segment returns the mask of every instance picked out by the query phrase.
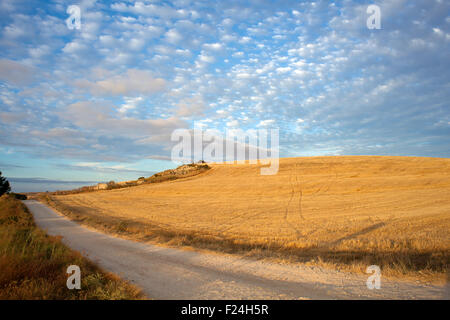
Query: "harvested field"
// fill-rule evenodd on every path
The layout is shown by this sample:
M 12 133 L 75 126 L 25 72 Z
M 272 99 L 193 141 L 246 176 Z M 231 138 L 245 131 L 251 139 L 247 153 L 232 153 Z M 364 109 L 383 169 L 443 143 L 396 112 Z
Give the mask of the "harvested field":
M 50 197 L 49 203 L 72 218 L 99 228 L 144 241 L 149 240 L 177 245 L 187 245 L 221 251 L 245 253 L 249 255 L 273 257 L 304 262 L 314 262 L 360 272 L 370 264 L 381 265 L 384 274 L 444 278 L 448 269 L 450 246 L 450 159 L 407 157 L 340 156 L 281 159 L 278 175 L 262 176 L 257 165 L 211 164 L 211 169 L 199 175 L 189 178 L 122 189 Z

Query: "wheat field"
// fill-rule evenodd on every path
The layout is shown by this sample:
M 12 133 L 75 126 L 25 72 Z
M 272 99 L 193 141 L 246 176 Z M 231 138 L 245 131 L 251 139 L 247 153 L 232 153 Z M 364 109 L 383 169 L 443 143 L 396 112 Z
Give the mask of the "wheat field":
M 226 247 L 248 252 L 269 252 L 273 255 L 297 257 L 300 261 L 318 260 L 325 263 L 361 268 L 369 263 L 381 265 L 395 273 L 445 274 L 448 270 L 450 243 L 450 159 L 410 157 L 353 156 L 281 158 L 278 174 L 270 176 L 260 175 L 260 165 L 240 164 L 212 164 L 210 170 L 195 177 L 122 189 L 51 197 L 51 204 L 76 219 L 106 229 L 114 226 L 115 230 L 143 240 L 153 240 L 158 236 L 166 241 L 196 246 L 202 243 L 204 247 L 227 251 Z

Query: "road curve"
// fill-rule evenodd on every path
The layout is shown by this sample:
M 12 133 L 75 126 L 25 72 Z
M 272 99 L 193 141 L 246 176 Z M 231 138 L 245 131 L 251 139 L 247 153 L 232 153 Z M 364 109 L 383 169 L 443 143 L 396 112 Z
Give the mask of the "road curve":
M 49 234 L 62 236 L 65 244 L 80 252 L 103 268 L 118 275 L 143 289 L 148 297 L 156 299 L 449 299 L 448 290 L 440 286 L 419 284 L 412 282 L 387 281 L 382 278 L 380 290 L 369 290 L 366 285 L 367 277 L 302 265 L 285 265 L 226 255 L 212 254 L 162 247 L 118 238 L 85 228 L 61 215 L 54 210 L 34 200 L 25 200 L 25 204 L 33 214 L 37 225 Z

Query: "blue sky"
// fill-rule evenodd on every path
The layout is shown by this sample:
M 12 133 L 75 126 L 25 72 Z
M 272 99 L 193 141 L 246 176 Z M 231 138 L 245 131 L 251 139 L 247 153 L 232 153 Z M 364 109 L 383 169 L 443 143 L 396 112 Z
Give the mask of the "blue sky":
M 194 123 L 221 131 L 232 129 L 280 128 L 280 156 L 343 155 L 390 155 L 450 157 L 450 3 L 446 1 L 304 1 L 92 1 L 60 1 L 0 0 L 0 169 L 18 191 L 62 189 L 89 182 L 132 179 L 175 166 L 169 161 L 171 146 L 170 135 L 176 128 L 192 128 Z M 377 4 L 381 10 L 381 30 L 369 30 L 366 25 L 368 4 Z M 69 29 L 65 23 L 69 4 L 81 7 L 81 30 Z

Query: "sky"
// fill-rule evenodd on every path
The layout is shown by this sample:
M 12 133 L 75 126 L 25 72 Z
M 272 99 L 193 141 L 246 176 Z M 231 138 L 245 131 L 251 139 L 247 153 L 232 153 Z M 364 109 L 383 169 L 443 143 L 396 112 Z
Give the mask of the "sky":
M 281 157 L 328 155 L 380 155 L 450 157 L 450 2 L 445 0 L 401 1 L 191 1 L 112 1 L 76 0 L 64 1 L 0 0 L 0 169 L 18 192 L 66 189 L 102 181 L 134 179 L 176 166 L 170 160 L 172 144 L 170 137 L 174 129 L 200 127 L 218 130 L 279 128 Z M 369 29 L 366 22 L 370 15 L 366 11 L 369 4 L 379 5 L 381 15 L 381 29 Z M 69 5 L 79 5 L 81 28 L 69 28 L 66 23 Z

